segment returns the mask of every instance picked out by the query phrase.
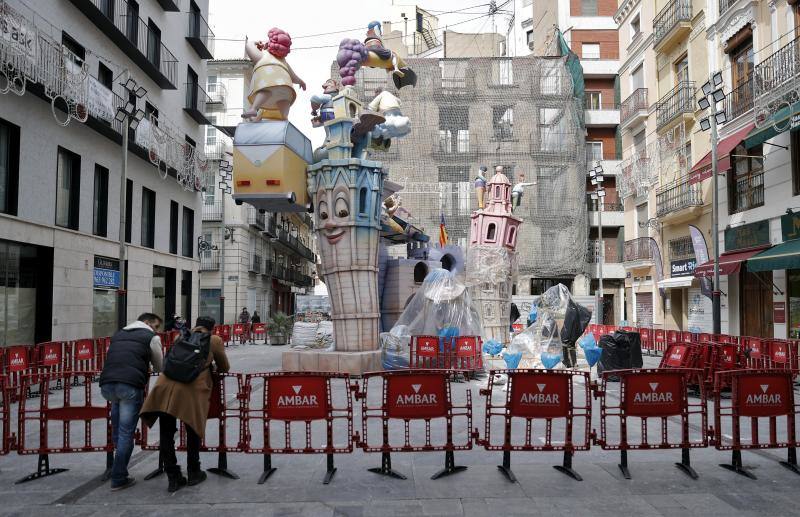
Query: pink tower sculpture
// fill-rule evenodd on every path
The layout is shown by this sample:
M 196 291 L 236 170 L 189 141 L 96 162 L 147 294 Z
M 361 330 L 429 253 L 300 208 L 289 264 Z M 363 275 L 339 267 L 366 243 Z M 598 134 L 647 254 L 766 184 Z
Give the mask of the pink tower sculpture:
M 516 246 L 522 219 L 512 214 L 511 193 L 512 184 L 503 172 L 502 166 L 497 166 L 495 175 L 486 184 L 486 204 L 484 209 L 472 212 L 471 219 L 469 255 L 467 261 L 467 275 L 472 285 L 473 299 L 481 314 L 484 332 L 484 339 L 494 339 L 502 343 L 510 342 L 510 321 L 511 295 L 516 262 Z

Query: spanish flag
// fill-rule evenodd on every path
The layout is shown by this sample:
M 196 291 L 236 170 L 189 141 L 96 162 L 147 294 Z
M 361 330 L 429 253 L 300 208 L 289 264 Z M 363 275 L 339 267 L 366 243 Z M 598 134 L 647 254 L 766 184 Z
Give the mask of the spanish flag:
M 448 243 L 448 234 L 446 228 L 445 221 L 443 213 L 440 213 L 440 226 L 439 241 L 440 247 L 445 247 Z

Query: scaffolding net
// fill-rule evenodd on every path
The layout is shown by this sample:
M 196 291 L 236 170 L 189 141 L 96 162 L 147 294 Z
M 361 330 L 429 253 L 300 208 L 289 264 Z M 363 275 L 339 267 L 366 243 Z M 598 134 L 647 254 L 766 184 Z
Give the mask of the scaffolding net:
M 389 174 L 388 178 L 404 187 L 399 194 L 402 204 L 413 216 L 412 222 L 431 236 L 438 236 L 440 221 L 444 221 L 451 244 L 467 248 L 471 214 L 477 207 L 474 180 L 481 165 L 487 166 L 486 180 L 493 176 L 495 166 L 501 165 L 512 184 L 526 183 L 521 204 L 514 213 L 523 219 L 517 252 L 520 275 L 532 277 L 569 277 L 584 272 L 587 243 L 585 130 L 583 124 L 583 109 L 578 80 L 568 66 L 566 57 L 527 57 L 523 58 L 413 59 L 406 60 L 419 78 L 416 87 L 406 87 L 397 92 L 383 69 L 360 68 L 356 76 L 355 92 L 366 105 L 374 96 L 376 88 L 385 88 L 399 96 L 403 114 L 411 119 L 411 134 L 394 141 L 386 152 L 374 152 L 373 158 L 382 161 Z M 332 74 L 337 77 L 338 68 L 334 63 Z

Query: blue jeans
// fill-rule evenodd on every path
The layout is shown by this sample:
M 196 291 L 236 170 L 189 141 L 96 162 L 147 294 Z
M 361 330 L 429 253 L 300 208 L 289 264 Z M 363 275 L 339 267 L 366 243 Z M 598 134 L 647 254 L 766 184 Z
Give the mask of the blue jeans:
M 128 477 L 127 467 L 134 447 L 134 435 L 143 401 L 143 390 L 124 383 L 114 382 L 104 384 L 101 388 L 102 396 L 112 404 L 111 410 L 112 428 L 112 438 L 115 448 L 115 454 L 111 476 L 112 487 L 122 485 Z

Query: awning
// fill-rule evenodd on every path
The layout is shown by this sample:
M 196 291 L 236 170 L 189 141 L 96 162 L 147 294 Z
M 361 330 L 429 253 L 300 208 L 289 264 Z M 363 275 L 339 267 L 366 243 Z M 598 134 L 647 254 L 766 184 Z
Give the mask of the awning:
M 749 149 L 764 143 L 764 142 L 789 129 L 791 125 L 791 118 L 793 114 L 800 112 L 800 100 L 791 106 L 786 106 L 768 118 L 760 128 L 754 128 L 747 136 L 744 141 L 745 147 Z
M 800 239 L 785 242 L 765 250 L 747 260 L 747 267 L 748 271 L 754 272 L 789 269 L 800 269 Z
M 745 250 L 740 250 L 724 253 L 720 255 L 720 261 L 719 270 L 721 275 L 729 275 L 739 273 L 742 263 L 763 250 L 770 246 L 760 246 L 762 247 L 752 248 Z M 712 277 L 714 273 L 714 261 L 710 260 L 696 267 L 694 271 L 694 276 L 699 277 Z
M 718 147 L 718 173 L 722 173 L 731 168 L 731 164 L 730 155 L 736 146 L 742 142 L 755 127 L 755 123 L 750 123 L 735 133 L 720 141 Z M 691 172 L 694 181 L 698 181 L 711 176 L 711 151 L 696 163 Z
M 673 277 L 662 280 L 658 282 L 658 288 L 680 288 L 691 287 L 694 277 L 692 276 L 684 276 L 680 277 Z

